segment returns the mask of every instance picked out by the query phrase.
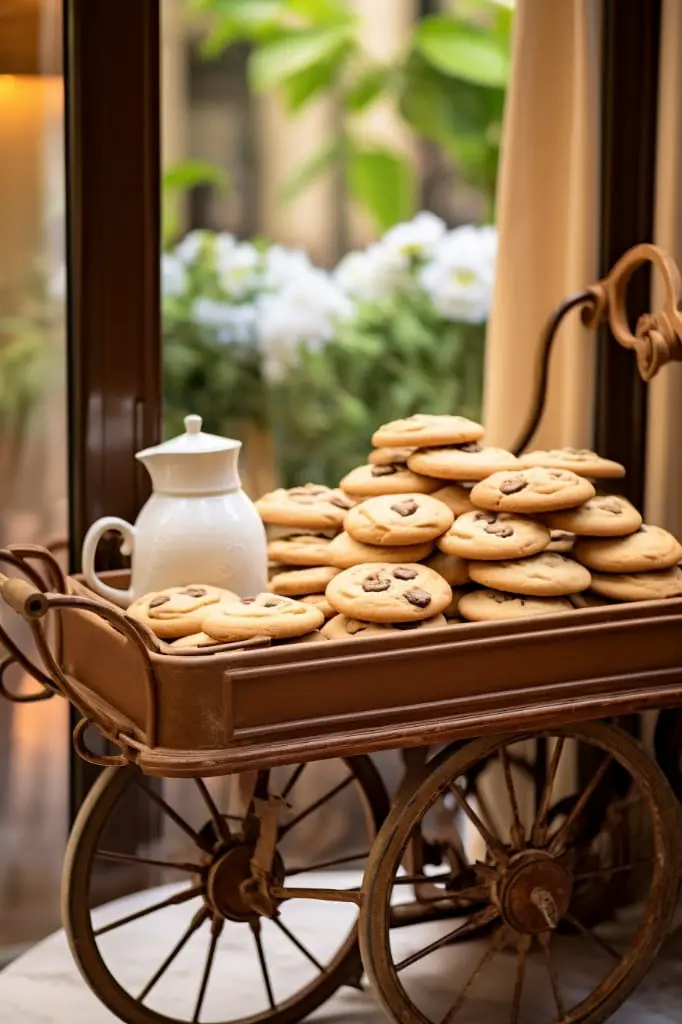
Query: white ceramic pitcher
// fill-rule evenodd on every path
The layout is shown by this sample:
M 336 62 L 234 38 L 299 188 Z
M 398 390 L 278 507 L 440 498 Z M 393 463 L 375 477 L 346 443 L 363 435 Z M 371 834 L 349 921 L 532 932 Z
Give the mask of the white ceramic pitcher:
M 185 418 L 186 433 L 136 454 L 151 476 L 153 492 L 133 525 L 117 517 L 105 517 L 95 522 L 87 532 L 82 549 L 82 572 L 90 588 L 99 595 L 123 608 L 145 594 L 172 586 L 207 584 L 226 588 L 243 597 L 267 590 L 267 559 L 265 530 L 254 505 L 242 490 L 238 470 L 238 457 L 242 442 L 202 432 L 202 418 L 191 414 Z M 97 546 L 103 534 L 111 530 L 119 531 L 123 539 L 121 549 L 124 554 L 132 556 L 131 586 L 128 590 L 116 589 L 104 583 L 95 573 L 95 557 Z

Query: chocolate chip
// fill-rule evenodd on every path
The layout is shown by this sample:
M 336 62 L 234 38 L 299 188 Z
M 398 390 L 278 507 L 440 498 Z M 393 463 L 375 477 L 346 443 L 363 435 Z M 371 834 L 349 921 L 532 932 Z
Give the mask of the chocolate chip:
M 371 475 L 374 477 L 382 477 L 392 475 L 398 472 L 397 466 L 390 464 L 388 465 L 373 465 L 371 468 Z
M 500 593 L 497 593 L 489 595 L 496 603 L 502 604 L 511 601 L 518 600 L 513 596 Z
M 348 510 L 353 507 L 353 503 L 349 499 L 344 497 L 340 495 L 334 495 L 329 499 L 331 504 L 339 508 L 344 510 Z
M 398 567 L 393 570 L 393 577 L 399 580 L 411 580 L 417 578 L 418 574 L 416 570 L 405 567 Z
M 499 489 L 502 494 L 511 495 L 520 492 L 528 486 L 528 482 L 522 475 L 516 475 L 508 478 L 501 482 Z
M 171 600 L 169 596 L 159 595 L 150 600 L 149 605 L 150 609 L 159 607 L 163 605 Z
M 270 599 L 271 600 L 266 600 L 263 604 L 264 607 L 268 608 L 279 607 L 280 602 L 276 600 Z
M 484 521 L 490 524 L 497 522 L 497 516 L 495 513 L 479 511 L 475 513 L 474 517 L 474 521 Z
M 483 447 L 477 442 L 467 443 L 469 444 L 460 445 L 456 446 L 458 450 L 463 452 L 472 454 L 477 453 L 483 451 Z
M 364 591 L 370 593 L 377 592 L 383 592 L 389 589 L 391 585 L 390 580 L 382 577 L 378 574 L 369 574 L 362 583 L 362 587 Z
M 500 524 L 491 524 L 484 527 L 484 532 L 503 538 L 508 538 L 514 535 L 514 531 L 513 528 Z
M 407 517 L 414 514 L 418 510 L 419 506 L 417 502 L 413 499 L 405 499 L 405 500 L 392 505 L 389 507 L 402 517 Z
M 182 591 L 181 592 L 182 594 L 196 598 L 204 597 L 207 593 L 207 589 L 200 587 L 189 587 Z
M 422 589 L 415 588 L 406 592 L 404 596 L 410 604 L 420 608 L 427 608 L 431 601 L 431 596 L 429 593 Z

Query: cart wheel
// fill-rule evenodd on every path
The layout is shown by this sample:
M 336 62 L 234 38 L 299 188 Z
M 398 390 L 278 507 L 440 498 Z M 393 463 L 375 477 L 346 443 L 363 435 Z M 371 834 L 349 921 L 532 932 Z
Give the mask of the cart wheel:
M 366 971 L 391 1018 L 402 1024 L 465 1024 L 472 998 L 481 1004 L 480 1017 L 493 1024 L 597 1024 L 607 1019 L 638 984 L 653 960 L 669 928 L 676 905 L 680 859 L 678 806 L 664 776 L 639 744 L 618 729 L 598 722 L 545 732 L 551 756 L 538 811 L 529 811 L 511 772 L 508 746 L 524 738 L 484 738 L 442 753 L 430 765 L 431 770 L 394 809 L 378 837 L 366 869 L 359 937 Z M 469 841 L 479 848 L 468 877 L 435 870 L 429 881 L 439 888 L 440 906 L 451 902 L 469 909 L 466 919 L 420 926 L 420 935 L 390 928 L 395 902 L 401 900 L 407 878 L 401 865 L 411 839 L 434 804 L 445 797 L 453 799 L 466 815 Z M 597 864 L 585 863 L 586 837 L 599 837 L 601 829 L 596 817 L 605 811 L 612 773 L 618 767 L 630 775 L 630 801 L 639 798 L 648 829 L 645 856 L 624 865 L 620 857 Z M 636 866 L 647 870 L 648 883 L 642 906 L 628 908 L 627 920 L 594 927 L 578 919 L 580 890 L 595 877 L 609 879 L 615 872 L 632 871 Z M 495 753 L 504 768 L 507 826 L 492 831 L 465 796 L 463 782 L 471 767 Z M 561 789 L 566 790 L 566 772 L 561 771 L 572 747 L 568 739 L 597 751 L 600 762 L 588 784 L 558 813 L 551 813 Z M 463 938 L 484 926 L 490 929 L 484 942 L 462 943 Z M 560 925 L 568 925 L 574 935 L 557 936 Z
M 134 765 L 104 771 L 81 807 L 68 845 L 63 876 L 62 915 L 71 950 L 83 976 L 106 1007 L 127 1024 L 186 1024 L 196 1022 L 292 1024 L 311 1013 L 344 984 L 359 988 L 363 970 L 356 938 L 361 872 L 375 836 L 388 811 L 388 797 L 379 775 L 369 757 L 357 757 L 258 773 L 243 807 L 246 776 L 214 779 L 150 780 Z M 251 866 L 261 827 L 254 811 L 270 794 L 284 797 L 290 809 L 275 827 L 276 846 L 265 888 L 266 907 L 250 897 Z M 154 838 L 133 852 L 116 852 L 116 838 L 133 800 L 144 801 L 158 814 Z M 93 907 L 105 901 L 101 881 L 111 881 L 111 871 L 127 872 L 128 891 L 155 886 L 145 905 Z M 349 815 L 355 826 L 351 847 L 339 850 L 339 833 L 347 836 Z M 330 837 L 330 850 L 319 846 Z M 317 789 L 311 798 L 308 783 Z M 130 871 L 138 876 L 131 886 Z
M 678 800 L 682 802 L 682 712 L 678 709 L 668 709 L 660 712 L 657 721 L 654 737 L 654 746 L 657 763 L 668 779 Z

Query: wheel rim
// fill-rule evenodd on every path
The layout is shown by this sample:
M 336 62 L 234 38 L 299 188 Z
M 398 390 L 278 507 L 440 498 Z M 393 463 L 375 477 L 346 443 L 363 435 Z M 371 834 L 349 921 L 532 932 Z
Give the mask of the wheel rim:
M 387 795 L 375 768 L 367 757 L 258 774 L 254 794 L 256 802 L 279 792 L 293 808 L 276 831 L 277 845 L 262 892 L 253 895 L 247 885 L 261 828 L 255 815 L 229 814 L 215 792 L 226 780 L 172 780 L 161 793 L 134 766 L 104 771 L 81 809 L 69 842 L 64 870 L 62 908 L 65 929 L 79 969 L 102 1002 L 127 1024 L 290 1024 L 313 1011 L 344 983 L 358 987 L 362 971 L 357 942 L 357 894 L 324 894 L 325 872 L 354 870 L 349 888 L 357 888 L 372 841 L 387 812 Z M 124 905 L 93 913 L 98 865 L 115 861 L 121 870 L 148 871 L 151 883 L 181 877 L 183 882 L 151 894 L 142 907 Z M 315 858 L 314 863 L 290 857 L 298 831 L 304 833 L 297 849 L 306 849 L 304 829 L 317 829 L 335 808 L 359 815 L 366 830 L 350 851 Z M 162 835 L 142 851 L 120 853 L 110 849 L 119 815 L 133 792 L 159 812 Z M 315 799 L 305 795 L 306 781 L 315 769 L 324 776 Z M 318 939 L 307 919 L 319 919 L 319 908 L 325 908 L 325 928 Z M 144 971 L 131 962 L 130 949 L 144 950 Z M 284 970 L 278 971 L 271 955 L 273 946 L 283 950 Z M 229 1008 L 248 995 L 248 1009 Z M 305 901 L 292 897 L 293 890 L 305 890 Z M 178 971 L 182 972 L 182 998 L 178 998 Z M 306 970 L 299 987 L 291 980 Z M 242 783 L 232 780 L 232 798 Z M 152 969 L 152 942 L 157 965 Z M 335 895 L 344 902 L 327 903 Z M 249 966 L 259 971 L 256 982 Z
M 537 814 L 523 815 L 505 751 L 514 740 L 483 739 L 435 758 L 430 774 L 405 796 L 380 833 L 366 872 L 360 937 L 366 971 L 390 1015 L 401 1024 L 458 1024 L 465 1021 L 473 998 L 486 1001 L 486 1019 L 492 1024 L 594 1024 L 606 1020 L 638 983 L 658 951 L 674 914 L 679 860 L 679 824 L 674 796 L 655 764 L 634 740 L 612 727 L 597 723 L 542 734 L 552 741 L 546 782 Z M 646 868 L 651 874 L 648 897 L 627 949 L 616 949 L 612 940 L 572 915 L 576 888 L 590 877 L 576 856 L 580 819 L 608 788 L 609 770 L 616 763 L 627 770 L 649 817 L 651 849 Z M 400 935 L 391 929 L 396 894 L 404 891 L 399 871 L 404 852 L 428 810 L 447 793 L 452 795 L 464 812 L 478 842 L 483 842 L 489 856 L 478 857 L 472 878 L 442 873 L 438 882 L 442 907 L 450 901 L 470 909 L 469 915 L 446 926 L 437 939 L 419 939 L 416 948 L 399 950 Z M 507 832 L 496 835 L 464 798 L 458 783 L 473 764 L 495 754 L 501 759 L 510 811 Z M 563 815 L 550 815 L 559 767 L 569 747 L 567 739 L 589 744 L 603 753 L 599 770 Z M 577 932 L 578 943 L 590 943 L 588 970 L 599 974 L 597 984 L 571 978 L 574 988 L 569 990 L 561 943 L 556 932 L 566 922 Z M 487 942 L 461 947 L 460 942 L 487 929 Z M 607 874 L 643 866 L 616 864 L 600 871 Z M 540 1008 L 537 981 L 542 975 L 547 997 Z M 428 956 L 437 971 L 425 985 Z

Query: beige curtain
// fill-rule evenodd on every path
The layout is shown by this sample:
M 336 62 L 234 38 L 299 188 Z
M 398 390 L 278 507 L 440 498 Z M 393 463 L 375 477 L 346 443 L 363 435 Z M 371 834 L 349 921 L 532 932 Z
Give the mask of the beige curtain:
M 660 82 L 655 223 L 655 242 L 668 250 L 682 266 L 682 67 L 678 58 L 682 41 L 682 4 L 677 0 L 664 0 Z M 682 404 L 682 364 L 668 365 L 650 385 L 649 398 L 646 509 L 647 518 L 682 536 Z M 654 293 L 654 306 L 658 299 Z
M 597 257 L 600 47 L 599 4 L 586 0 L 518 0 L 515 15 L 512 78 L 508 95 L 498 196 L 499 256 L 493 315 L 489 326 L 486 358 L 485 419 L 491 443 L 512 444 L 520 432 L 532 402 L 532 385 L 540 332 L 549 313 L 565 296 L 597 280 Z M 589 443 L 591 434 L 593 354 L 591 340 L 575 316 L 565 324 L 552 365 L 548 408 L 535 447 Z

